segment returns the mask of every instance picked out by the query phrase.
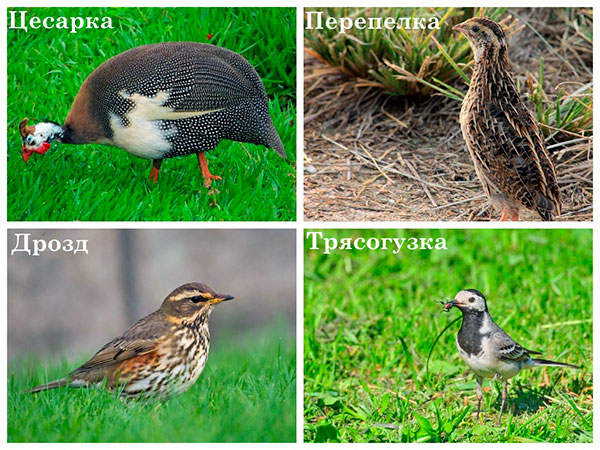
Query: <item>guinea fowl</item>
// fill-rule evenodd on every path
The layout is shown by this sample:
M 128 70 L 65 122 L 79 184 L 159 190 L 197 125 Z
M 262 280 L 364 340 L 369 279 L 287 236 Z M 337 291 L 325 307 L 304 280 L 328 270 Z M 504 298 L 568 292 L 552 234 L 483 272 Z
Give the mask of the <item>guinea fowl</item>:
M 50 147 L 52 141 L 74 144 L 96 143 L 117 146 L 136 156 L 154 160 L 149 178 L 156 182 L 163 159 L 196 153 L 206 186 L 219 177 L 209 172 L 204 152 L 214 148 L 224 139 L 261 145 L 271 148 L 285 158 L 285 150 L 269 114 L 267 97 L 261 79 L 251 64 L 238 54 L 227 49 L 207 44 L 190 42 L 167 42 L 137 47 L 116 55 L 103 63 L 89 75 L 82 85 L 62 126 L 53 122 L 41 122 L 29 127 L 27 117 L 19 125 L 22 142 L 22 158 L 26 163 L 33 153 L 44 154 Z
M 523 103 L 512 77 L 512 69 L 505 40 L 505 35 L 500 25 L 486 17 L 475 17 L 453 27 L 462 32 L 470 42 L 475 56 L 475 61 L 469 89 L 463 101 L 460 118 L 462 132 L 485 192 L 494 207 L 502 211 L 501 220 L 519 220 L 519 210 L 526 208 L 537 212 L 543 220 L 552 220 L 553 215 L 561 213 L 560 197 L 554 164 L 545 146 L 544 139 L 536 119 Z

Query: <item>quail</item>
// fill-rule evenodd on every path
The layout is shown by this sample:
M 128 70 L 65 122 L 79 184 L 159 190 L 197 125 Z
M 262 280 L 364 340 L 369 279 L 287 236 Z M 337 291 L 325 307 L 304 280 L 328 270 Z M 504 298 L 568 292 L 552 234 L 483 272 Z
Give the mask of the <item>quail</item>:
M 149 178 L 156 183 L 163 158 L 197 154 L 199 165 L 207 187 L 219 177 L 210 173 L 204 152 L 215 148 L 224 139 L 257 144 L 272 148 L 282 157 L 287 157 L 283 145 L 269 114 L 268 101 L 262 81 L 253 66 L 240 55 L 227 49 L 208 44 L 189 42 L 165 42 L 136 47 L 110 58 L 93 71 L 82 84 L 63 125 L 53 122 L 43 122 L 28 126 L 28 118 L 22 120 L 19 127 L 22 140 L 22 158 L 26 163 L 33 153 L 45 154 L 53 141 L 74 144 L 91 143 L 113 145 L 141 158 L 152 159 L 153 163 Z
M 209 325 L 209 317 L 216 303 L 233 299 L 231 295 L 218 294 L 204 284 L 194 282 L 185 284 L 177 288 L 168 295 L 158 310 L 139 320 L 120 336 L 107 343 L 88 361 L 63 378 L 35 387 L 28 392 L 33 393 L 61 387 L 105 387 L 110 390 L 116 390 L 123 397 L 129 398 L 138 397 L 165 399 L 183 393 L 194 384 L 202 372 L 207 360 L 210 342 Z
M 521 99 L 512 76 L 512 67 L 509 59 L 505 33 L 499 24 L 486 17 L 475 17 L 453 27 L 467 38 L 474 53 L 474 66 L 469 88 L 463 101 L 460 116 L 460 123 L 464 139 L 485 192 L 494 208 L 502 211 L 501 220 L 519 220 L 519 212 L 524 209 L 536 211 L 543 220 L 552 220 L 553 216 L 561 213 L 560 196 L 554 164 L 546 148 L 543 136 L 536 119 Z
M 497 424 L 500 425 L 508 390 L 507 383 L 509 379 L 515 376 L 524 369 L 541 366 L 551 366 L 579 368 L 571 364 L 541 359 L 532 358 L 531 355 L 540 355 L 541 352 L 529 350 L 523 347 L 514 340 L 494 322 L 488 310 L 486 300 L 482 293 L 474 289 L 467 289 L 459 292 L 453 300 L 444 303 L 443 309 L 447 311 L 456 306 L 461 312 L 463 317 L 462 324 L 456 338 L 456 344 L 461 357 L 474 373 L 477 381 L 477 420 L 479 418 L 482 396 L 482 383 L 484 378 L 499 379 L 503 382 L 502 401 Z

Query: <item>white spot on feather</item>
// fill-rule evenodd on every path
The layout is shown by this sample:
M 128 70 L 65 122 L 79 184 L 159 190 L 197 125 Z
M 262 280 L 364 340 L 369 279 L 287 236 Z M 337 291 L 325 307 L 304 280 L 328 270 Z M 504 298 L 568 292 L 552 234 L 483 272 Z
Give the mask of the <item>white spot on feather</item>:
M 137 93 L 129 94 L 125 91 L 120 91 L 120 96 L 134 103 L 134 108 L 125 115 L 129 126 L 123 126 L 118 114 L 110 113 L 110 125 L 113 132 L 112 143 L 139 157 L 150 159 L 160 159 L 166 153 L 172 149 L 172 144 L 166 139 L 178 134 L 175 126 L 167 130 L 161 121 L 183 119 L 207 114 L 221 110 L 220 109 L 201 111 L 176 111 L 172 108 L 164 106 L 170 95 L 168 91 L 159 91 L 154 97 L 147 97 Z

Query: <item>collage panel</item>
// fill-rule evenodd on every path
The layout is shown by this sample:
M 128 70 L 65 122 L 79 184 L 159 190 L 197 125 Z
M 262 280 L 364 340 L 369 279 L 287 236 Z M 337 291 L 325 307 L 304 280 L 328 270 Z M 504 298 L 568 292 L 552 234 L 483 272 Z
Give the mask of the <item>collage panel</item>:
M 8 64 L 7 132 L 8 136 L 8 196 L 7 215 L 9 221 L 293 221 L 296 217 L 296 8 L 76 8 L 8 8 L 7 58 L 19 64 Z
M 390 7 L 322 8 L 304 7 L 304 103 L 305 127 L 304 216 L 307 221 L 462 221 L 521 220 L 593 221 L 593 20 L 591 8 L 458 8 L 438 7 L 400 8 Z
M 305 233 L 304 318 L 304 442 L 593 442 L 592 230 L 578 229 L 496 229 L 435 230 L 308 229 Z
M 103 230 L 10 229 L 8 233 L 8 331 L 7 442 L 296 442 L 296 243 L 295 230 Z

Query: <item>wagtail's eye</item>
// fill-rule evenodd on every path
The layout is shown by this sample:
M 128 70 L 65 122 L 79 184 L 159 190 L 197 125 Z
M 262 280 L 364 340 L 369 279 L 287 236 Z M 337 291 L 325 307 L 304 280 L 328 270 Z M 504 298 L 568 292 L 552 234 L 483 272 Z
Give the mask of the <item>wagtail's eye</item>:
M 470 297 L 469 300 L 470 303 L 473 303 L 475 301 L 475 297 Z
M 194 296 L 189 298 L 193 303 L 197 303 L 200 302 L 203 298 L 204 297 L 198 296 Z
M 480 27 L 475 25 L 475 26 L 472 27 L 471 30 L 476 33 L 480 31 Z

